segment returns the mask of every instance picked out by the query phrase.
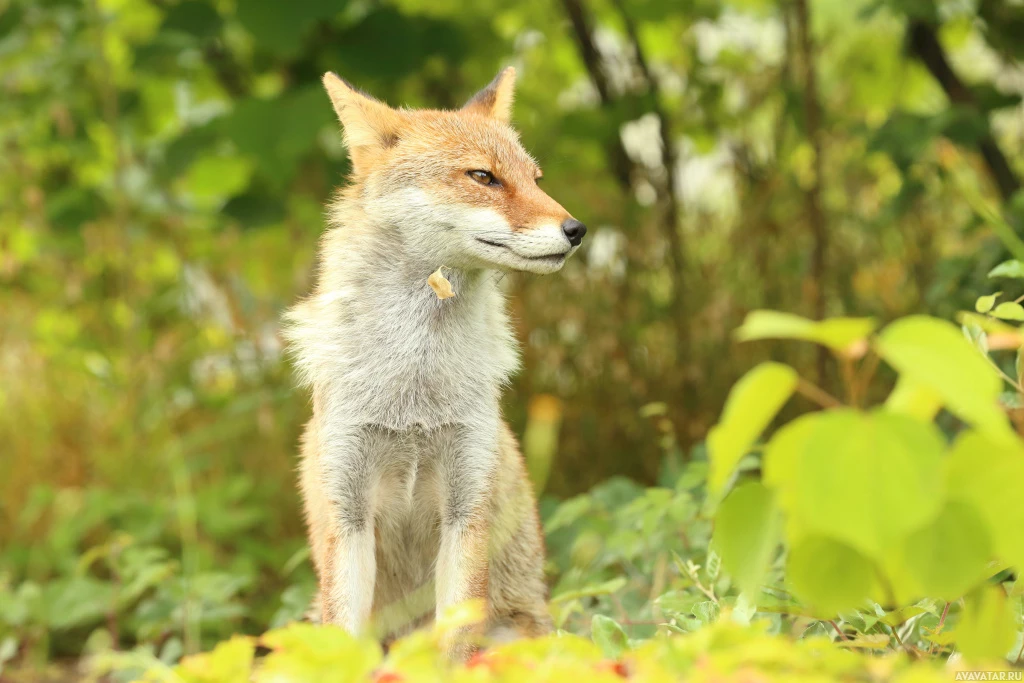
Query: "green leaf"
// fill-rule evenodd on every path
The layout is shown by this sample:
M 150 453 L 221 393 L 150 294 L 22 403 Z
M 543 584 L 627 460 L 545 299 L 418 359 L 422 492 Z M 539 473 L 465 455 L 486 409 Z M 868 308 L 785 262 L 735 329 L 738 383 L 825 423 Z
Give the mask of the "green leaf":
M 806 530 L 845 543 L 872 557 L 883 557 L 887 547 L 932 519 L 938 513 L 944 484 L 940 470 L 944 443 L 941 435 L 934 426 L 904 416 L 880 412 L 869 414 L 845 409 L 816 414 L 801 439 L 792 444 L 801 451 L 782 455 L 790 460 L 790 476 L 780 483 L 773 477 L 775 485 L 790 489 L 791 513 Z
M 239 102 L 232 113 L 222 121 L 223 130 L 235 144 L 240 152 L 251 157 L 272 189 L 284 187 L 292 178 L 301 159 L 314 149 L 319 132 L 331 123 L 332 115 L 328 100 L 319 87 L 308 86 L 285 93 L 276 99 L 266 100 L 251 98 Z
M 618 659 L 628 647 L 628 636 L 622 628 L 615 620 L 603 615 L 596 614 L 592 617 L 591 626 L 591 632 L 593 640 L 601 649 L 603 654 L 610 659 Z
M 178 4 L 171 6 L 164 19 L 162 29 L 190 34 L 201 39 L 211 38 L 219 34 L 224 21 L 211 3 L 204 0 L 187 0 Z
M 697 603 L 691 608 L 691 612 L 702 624 L 706 625 L 714 623 L 717 621 L 720 614 L 720 606 L 715 602 L 710 600 L 706 600 Z
M 1001 292 L 997 292 L 997 293 L 980 297 L 976 300 L 975 309 L 978 313 L 988 313 L 993 307 L 997 299 Z
M 726 569 L 731 573 L 740 589 L 755 601 L 760 593 L 759 588 L 779 541 L 780 523 L 779 512 L 775 505 L 772 493 L 761 483 L 751 482 L 739 486 L 729 494 L 718 509 L 715 521 L 714 544 Z
M 997 556 L 1020 570 L 1024 568 L 1024 507 L 1021 503 L 1021 484 L 1024 480 L 1024 448 L 1018 439 L 1007 442 L 995 442 L 974 430 L 961 435 L 954 444 L 949 457 L 948 488 L 950 497 L 970 504 L 976 509 L 986 524 Z
M 956 630 L 956 642 L 958 648 L 969 661 L 977 662 L 1004 658 L 1014 642 L 1015 632 L 1014 617 L 1003 591 L 997 586 L 990 585 L 982 588 L 967 598 L 959 625 Z
M 321 626 L 304 623 L 293 623 L 283 628 L 268 632 L 260 638 L 261 645 L 271 649 L 271 653 L 262 659 L 259 672 L 261 681 L 300 681 L 327 680 L 346 683 L 366 680 L 380 664 L 383 658 L 379 643 L 373 638 L 356 638 L 336 626 Z
M 1017 303 L 1013 302 L 1002 302 L 990 313 L 995 317 L 1004 320 L 1009 320 L 1020 321 L 1024 320 L 1024 307 Z
M 736 383 L 728 395 L 721 420 L 710 431 L 707 439 L 710 465 L 709 488 L 713 493 L 721 493 L 736 466 L 758 436 L 768 425 L 782 406 L 794 392 L 798 382 L 797 372 L 790 367 L 779 363 L 767 362 L 755 367 Z
M 238 0 L 236 12 L 239 21 L 253 36 L 260 47 L 264 47 L 282 56 L 288 56 L 297 53 L 302 45 L 302 39 L 317 21 L 331 17 L 345 8 L 346 2 L 337 0 L 293 0 L 285 3 L 260 0 Z
M 834 318 L 817 322 L 796 315 L 767 310 L 757 310 L 749 313 L 740 328 L 735 331 L 734 335 L 737 340 L 744 341 L 773 338 L 796 339 L 816 342 L 829 347 L 837 352 L 844 352 L 859 341 L 866 339 L 878 325 L 873 318 Z
M 924 421 L 932 421 L 942 406 L 942 399 L 934 390 L 916 383 L 905 375 L 900 375 L 894 388 L 885 402 L 885 408 L 890 412 L 903 414 Z
M 796 596 L 822 617 L 831 617 L 840 612 L 861 607 L 877 590 L 874 566 L 870 560 L 848 545 L 821 536 L 809 536 L 797 542 L 788 552 L 786 577 Z
M 925 316 L 912 316 L 896 321 L 885 328 L 876 340 L 876 348 L 880 356 L 894 368 L 911 379 L 915 384 L 932 389 L 940 397 L 951 412 L 997 438 L 1005 438 L 1010 434 L 1005 416 L 998 406 L 998 396 L 1001 389 L 1001 380 L 982 355 L 976 351 L 955 326 L 950 323 Z
M 218 644 L 213 651 L 184 658 L 176 669 L 180 676 L 190 683 L 245 683 L 251 680 L 254 648 L 253 638 L 236 635 L 229 640 Z
M 1018 279 L 1024 279 L 1024 261 L 1014 259 L 1002 262 L 989 271 L 988 277 L 993 278 L 1000 277 Z
M 987 526 L 973 506 L 960 501 L 950 501 L 928 525 L 912 533 L 906 540 L 904 562 L 912 577 L 920 586 L 924 594 L 950 601 L 958 599 L 985 578 L 988 564 L 991 558 L 991 546 Z
M 626 578 L 620 576 L 598 584 L 589 585 L 579 589 L 571 590 L 552 596 L 551 603 L 560 603 L 585 597 L 590 597 L 604 595 L 611 595 L 623 588 L 627 582 Z

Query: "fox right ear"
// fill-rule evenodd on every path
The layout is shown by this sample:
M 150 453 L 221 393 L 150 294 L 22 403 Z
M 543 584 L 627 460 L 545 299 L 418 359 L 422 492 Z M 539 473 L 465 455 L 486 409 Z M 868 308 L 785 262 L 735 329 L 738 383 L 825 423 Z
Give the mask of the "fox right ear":
M 505 123 L 510 123 L 516 75 L 515 68 L 510 66 L 502 70 L 492 81 L 489 85 L 475 95 L 464 105 L 463 110 L 476 112 L 484 116 L 496 119 Z
M 332 72 L 327 72 L 322 80 L 343 129 L 343 135 L 354 168 L 357 173 L 369 166 L 380 152 L 397 144 L 403 114 L 358 90 Z

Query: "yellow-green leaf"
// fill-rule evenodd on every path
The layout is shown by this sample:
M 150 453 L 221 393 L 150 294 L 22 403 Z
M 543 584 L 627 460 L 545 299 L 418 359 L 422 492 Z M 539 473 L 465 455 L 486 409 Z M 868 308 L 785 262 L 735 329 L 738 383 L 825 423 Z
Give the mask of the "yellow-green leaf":
M 822 344 L 838 352 L 845 352 L 858 342 L 864 340 L 873 332 L 877 325 L 873 318 L 834 318 L 821 321 L 814 321 L 796 315 L 768 310 L 758 310 L 748 313 L 741 327 L 736 330 L 735 337 L 740 341 L 774 338 L 806 340 Z
M 891 412 L 903 414 L 925 421 L 931 421 L 942 407 L 942 399 L 933 389 L 916 383 L 906 375 L 900 375 L 894 388 L 885 402 L 885 408 Z
M 1010 441 L 996 442 L 972 430 L 961 435 L 954 444 L 949 457 L 948 488 L 950 497 L 971 504 L 978 512 L 987 525 L 997 557 L 1011 564 L 1019 570 L 1024 569 L 1024 497 L 1021 492 L 1024 485 L 1024 447 L 1016 437 Z
M 822 617 L 831 617 L 840 612 L 860 607 L 877 592 L 875 569 L 871 561 L 856 550 L 847 545 L 829 538 L 817 536 L 809 536 L 798 542 L 790 549 L 787 560 L 787 579 L 797 597 Z
M 998 404 L 1001 381 L 995 371 L 955 326 L 947 322 L 925 316 L 911 316 L 899 320 L 886 327 L 876 339 L 876 348 L 880 356 L 894 368 L 918 385 L 932 389 L 953 413 L 996 438 L 1006 438 L 1010 433 L 1006 419 Z
M 1017 260 L 1010 260 L 1000 263 L 989 271 L 988 277 L 993 278 L 998 277 L 1019 279 L 1024 278 L 1024 262 Z
M 791 475 L 780 485 L 791 490 L 792 514 L 809 531 L 847 544 L 872 557 L 883 558 L 888 546 L 930 521 L 938 513 L 944 486 L 941 469 L 944 440 L 933 425 L 902 416 L 883 412 L 867 414 L 852 410 L 836 410 L 814 415 L 814 428 L 804 436 L 801 452 L 787 456 L 793 458 Z
M 714 545 L 721 558 L 722 563 L 735 579 L 741 590 L 756 601 L 760 593 L 758 589 L 779 542 L 780 518 L 771 493 L 762 483 L 752 482 L 737 487 L 723 501 L 716 514 L 714 534 Z
M 975 309 L 978 313 L 986 313 L 992 310 L 998 297 L 1002 293 L 997 291 L 997 293 L 980 297 L 976 300 Z
M 250 680 L 254 651 L 254 643 L 252 638 L 237 635 L 228 640 L 219 644 L 210 652 L 184 658 L 176 668 L 176 672 L 181 679 L 190 683 L 246 683 Z
M 925 595 L 950 601 L 957 600 L 986 577 L 986 569 L 991 557 L 991 546 L 987 526 L 973 506 L 959 501 L 951 501 L 946 504 L 937 517 L 924 527 L 912 533 L 906 540 L 904 551 L 904 564 Z
M 988 585 L 968 596 L 959 625 L 956 630 L 956 642 L 958 648 L 969 661 L 977 662 L 1004 658 L 1013 644 L 1015 635 L 1014 617 L 1003 591 L 997 586 Z
M 995 317 L 1002 320 L 1007 320 L 1020 321 L 1024 320 L 1024 307 L 1017 303 L 1013 302 L 1003 302 L 998 305 L 990 314 Z
M 776 362 L 765 362 L 755 367 L 740 379 L 729 393 L 721 419 L 710 431 L 707 439 L 710 464 L 709 489 L 714 493 L 721 493 L 736 466 L 755 440 L 768 425 L 782 406 L 794 392 L 798 382 L 797 372 L 790 367 Z

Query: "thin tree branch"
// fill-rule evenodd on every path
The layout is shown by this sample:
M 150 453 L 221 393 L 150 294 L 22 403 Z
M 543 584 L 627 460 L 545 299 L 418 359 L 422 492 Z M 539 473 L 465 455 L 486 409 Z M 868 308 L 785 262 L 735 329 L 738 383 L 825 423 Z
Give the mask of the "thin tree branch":
M 607 108 L 612 102 L 612 94 L 608 77 L 602 65 L 601 57 L 593 40 L 593 33 L 588 15 L 581 0 L 561 0 L 570 21 L 580 56 L 592 82 L 597 90 L 602 104 Z M 631 173 L 631 163 L 616 130 L 615 142 L 610 146 L 609 153 L 613 173 L 626 194 L 632 192 Z
M 814 152 L 813 168 L 814 178 L 805 195 L 807 215 L 813 241 L 810 269 L 811 283 L 811 307 L 814 317 L 819 320 L 825 317 L 825 279 L 828 238 L 825 218 L 821 204 L 821 190 L 823 179 L 823 139 L 821 127 L 821 111 L 815 66 L 815 48 L 811 31 L 810 11 L 807 0 L 795 0 L 794 4 L 796 15 L 796 43 L 801 55 L 803 88 L 803 99 L 806 133 Z M 819 348 L 817 358 L 817 382 L 824 386 L 828 354 L 827 349 Z
M 662 107 L 659 86 L 649 66 L 645 51 L 635 24 L 621 0 L 612 1 L 622 21 L 633 49 L 637 64 L 645 81 L 651 108 L 659 123 L 662 164 L 665 170 L 664 182 L 661 192 L 664 209 L 660 228 L 669 247 L 672 269 L 674 325 L 680 364 L 683 368 L 682 399 L 687 416 L 696 408 L 696 393 L 691 386 L 690 375 L 687 365 L 692 357 L 692 344 L 690 332 L 690 317 L 686 297 L 688 293 L 685 280 L 687 252 L 680 224 L 681 208 L 679 198 L 676 193 L 677 181 L 678 157 L 672 131 L 672 123 Z
M 978 105 L 973 93 L 961 80 L 952 67 L 939 41 L 934 27 L 921 20 L 910 21 L 908 29 L 908 40 L 911 51 L 926 67 L 942 88 L 952 103 L 978 110 Z M 1016 175 L 1005 156 L 989 131 L 978 142 L 978 148 L 997 186 L 1003 200 L 1007 202 L 1021 186 L 1020 180 Z

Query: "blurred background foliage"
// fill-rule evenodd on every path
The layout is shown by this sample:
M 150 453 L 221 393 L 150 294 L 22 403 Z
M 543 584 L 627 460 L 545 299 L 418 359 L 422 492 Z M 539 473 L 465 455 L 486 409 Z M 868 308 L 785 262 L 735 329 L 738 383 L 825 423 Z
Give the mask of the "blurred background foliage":
M 760 359 L 787 361 L 829 389 L 840 379 L 817 351 L 779 343 L 734 346 L 729 335 L 751 308 L 771 308 L 816 317 L 850 314 L 890 319 L 917 310 L 946 317 L 985 291 L 977 285 L 1004 250 L 971 205 L 996 204 L 1023 236 L 1024 3 L 1016 0 L 529 0 L 505 4 L 447 0 L 0 0 L 0 598 L 0 623 L 19 638 L 0 639 L 0 662 L 17 654 L 45 659 L 112 644 L 147 641 L 166 659 L 237 630 L 255 631 L 301 615 L 312 587 L 294 481 L 296 442 L 308 401 L 295 387 L 278 331 L 281 311 L 309 288 L 324 202 L 348 167 L 320 75 L 330 69 L 394 105 L 456 108 L 506 63 L 519 69 L 515 122 L 545 171 L 545 189 L 592 228 L 580 254 L 557 276 L 507 278 L 526 367 L 506 396 L 506 409 L 544 493 L 554 577 L 564 581 L 581 563 L 608 580 L 629 565 L 661 591 L 670 569 L 656 548 L 690 550 L 693 539 L 656 533 L 658 522 L 691 525 L 707 541 L 688 489 L 700 482 L 701 443 L 734 380 Z M 601 484 L 578 512 L 589 515 L 586 543 L 561 544 L 553 502 Z M 618 523 L 647 537 L 618 539 L 601 519 L 629 503 Z M 882 371 L 874 391 L 882 396 L 893 380 Z

